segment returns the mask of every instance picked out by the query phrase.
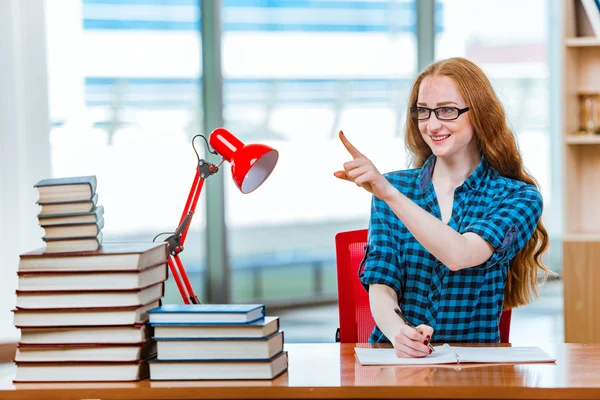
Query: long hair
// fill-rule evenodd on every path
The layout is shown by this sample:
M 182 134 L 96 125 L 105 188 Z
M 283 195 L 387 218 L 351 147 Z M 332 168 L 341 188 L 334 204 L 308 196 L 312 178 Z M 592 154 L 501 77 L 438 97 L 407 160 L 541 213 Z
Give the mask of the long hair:
M 484 72 L 472 62 L 463 58 L 453 58 L 432 63 L 419 75 L 413 85 L 408 105 L 410 107 L 416 105 L 420 86 L 426 76 L 446 76 L 452 78 L 470 109 L 469 115 L 474 131 L 474 137 L 487 163 L 505 177 L 518 180 L 539 187 L 534 178 L 525 170 L 513 131 L 508 126 L 503 107 Z M 543 277 L 553 273 L 545 268 L 541 258 L 549 243 L 548 234 L 541 220 L 532 236 L 523 248 L 516 254 L 511 263 L 504 292 L 504 308 L 508 309 L 528 304 L 533 295 L 537 296 L 538 271 L 543 273 Z M 407 111 L 405 140 L 407 149 L 411 154 L 414 167 L 422 167 L 432 152 L 420 133 L 417 121 L 411 119 Z

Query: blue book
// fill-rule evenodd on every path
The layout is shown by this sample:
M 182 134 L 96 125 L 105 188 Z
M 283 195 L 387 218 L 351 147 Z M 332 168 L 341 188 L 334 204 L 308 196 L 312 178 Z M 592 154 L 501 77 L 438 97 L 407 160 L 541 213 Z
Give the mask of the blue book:
M 245 324 L 233 323 L 190 323 L 155 323 L 151 325 L 154 327 L 154 339 L 182 338 L 213 338 L 217 337 L 224 338 L 256 338 L 268 336 L 276 332 L 280 329 L 279 318 L 275 316 L 267 316 L 256 321 Z
M 265 317 L 265 308 L 264 304 L 191 304 L 187 305 L 173 304 L 167 304 L 148 311 L 150 324 L 158 323 L 189 324 L 213 323 L 234 324 L 246 324 L 256 321 Z

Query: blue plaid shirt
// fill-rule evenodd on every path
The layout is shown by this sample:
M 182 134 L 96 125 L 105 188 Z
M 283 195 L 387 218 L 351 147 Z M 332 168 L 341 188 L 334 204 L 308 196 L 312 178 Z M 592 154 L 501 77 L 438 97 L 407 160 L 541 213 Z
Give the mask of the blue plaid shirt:
M 368 284 L 383 284 L 395 289 L 399 300 L 399 305 L 409 321 L 415 325 L 426 324 L 434 329 L 433 342 L 499 342 L 499 322 L 503 305 L 503 294 L 510 262 L 531 237 L 541 216 L 543 205 L 541 196 L 537 188 L 519 181 L 503 177 L 482 159 L 476 170 L 455 191 L 451 218 L 448 224 L 459 233 L 474 232 L 490 243 L 496 249 L 490 259 L 481 265 L 453 272 L 442 264 L 419 243 L 385 202 L 373 196 L 368 243 L 360 273 L 360 280 L 368 291 Z M 422 168 L 392 172 L 384 175 L 392 185 L 418 205 L 441 220 L 441 215 L 431 177 L 436 158 L 432 155 Z M 372 344 L 389 341 L 376 325 L 369 340 Z

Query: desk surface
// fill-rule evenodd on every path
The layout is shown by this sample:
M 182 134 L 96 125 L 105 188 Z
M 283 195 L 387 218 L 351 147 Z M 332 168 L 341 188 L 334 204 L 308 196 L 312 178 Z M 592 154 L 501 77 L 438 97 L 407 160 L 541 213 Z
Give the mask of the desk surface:
M 289 354 L 289 368 L 286 373 L 271 381 L 143 381 L 131 383 L 12 383 L 14 367 L 0 378 L 0 399 L 6 400 L 31 398 L 56 399 L 208 399 L 216 398 L 229 399 L 283 399 L 332 398 L 337 399 L 360 398 L 410 398 L 433 399 L 437 398 L 492 399 L 600 399 L 600 345 L 552 344 L 539 346 L 557 359 L 556 363 L 544 364 L 497 365 L 470 364 L 438 366 L 397 367 L 361 366 L 354 356 L 354 344 L 326 344 L 285 344 Z

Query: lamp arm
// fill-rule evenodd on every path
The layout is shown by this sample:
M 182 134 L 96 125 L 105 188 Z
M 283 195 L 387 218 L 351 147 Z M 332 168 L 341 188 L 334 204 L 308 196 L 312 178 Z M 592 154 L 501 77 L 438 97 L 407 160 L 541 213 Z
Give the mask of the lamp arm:
M 179 290 L 185 304 L 189 304 L 190 300 L 193 304 L 199 304 L 199 301 L 188 278 L 182 263 L 179 257 L 184 248 L 184 244 L 198 201 L 204 182 L 207 177 L 216 173 L 219 167 L 204 160 L 199 159 L 196 171 L 180 221 L 176 231 L 165 240 L 168 244 L 169 259 L 168 264 Z
M 219 167 L 200 158 L 196 170 L 196 174 L 182 214 L 179 226 L 175 232 L 180 232 L 180 245 L 183 246 L 186 238 L 193 215 L 195 211 L 200 194 L 203 187 L 204 180 L 210 176 L 218 172 Z

